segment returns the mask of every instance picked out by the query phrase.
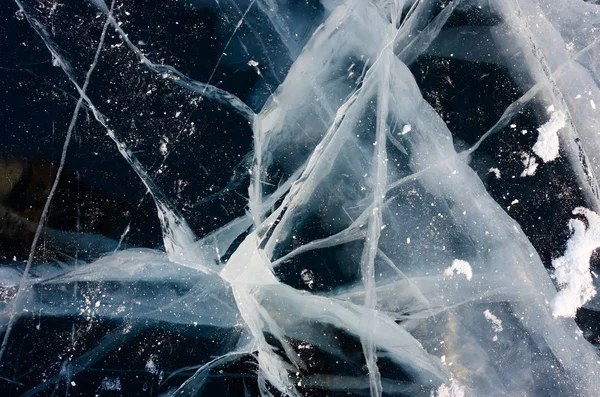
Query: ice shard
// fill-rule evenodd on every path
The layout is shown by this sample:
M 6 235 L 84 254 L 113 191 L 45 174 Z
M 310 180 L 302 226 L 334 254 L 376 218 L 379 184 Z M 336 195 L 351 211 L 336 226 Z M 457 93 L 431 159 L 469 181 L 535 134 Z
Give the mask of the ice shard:
M 17 0 L 2 5 L 2 77 L 3 148 L 0 152 L 0 331 L 0 387 L 6 395 L 315 396 L 595 396 L 600 394 L 600 319 L 597 289 L 599 267 L 600 81 L 600 5 L 591 0 L 328 0 L 104 1 Z

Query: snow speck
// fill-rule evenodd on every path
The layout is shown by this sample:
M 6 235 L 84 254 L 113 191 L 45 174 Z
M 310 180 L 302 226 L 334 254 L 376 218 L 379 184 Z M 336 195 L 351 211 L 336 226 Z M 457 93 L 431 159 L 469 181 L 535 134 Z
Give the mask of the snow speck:
M 163 136 L 160 144 L 159 150 L 161 154 L 161 155 L 166 156 L 168 152 L 168 148 L 167 145 L 169 141 L 167 137 L 165 136 Z
M 592 108 L 592 109 L 596 110 L 596 106 L 594 100 L 590 100 L 590 105 Z
M 528 154 L 524 152 L 521 153 L 522 162 L 525 167 L 525 168 L 520 175 L 521 177 L 532 176 L 534 175 L 537 169 L 538 165 L 534 156 Z
M 572 234 L 568 241 L 564 255 L 553 260 L 552 264 L 555 269 L 554 275 L 559 286 L 560 290 L 551 302 L 552 313 L 556 317 L 575 317 L 577 309 L 593 298 L 596 294 L 590 269 L 590 258 L 594 250 L 600 247 L 600 216 L 594 212 L 582 207 L 578 207 L 573 211 L 573 215 L 585 215 L 589 226 L 586 230 L 586 225 L 581 219 L 570 219 L 569 226 Z
M 544 162 L 549 162 L 555 160 L 559 155 L 559 143 L 558 132 L 566 125 L 566 115 L 561 111 L 555 111 L 553 105 L 547 108 L 550 115 L 550 120 L 538 128 L 538 138 L 532 149 Z
M 154 375 L 158 374 L 158 371 L 157 366 L 153 359 L 153 357 L 150 357 L 147 361 L 145 367 L 146 371 Z
M 498 333 L 503 331 L 502 321 L 496 316 L 495 315 L 491 313 L 489 309 L 486 309 L 483 313 L 486 320 L 492 324 L 492 328 L 495 333 Z
M 408 125 L 404 125 L 402 130 L 400 134 L 403 135 L 405 135 L 411 131 L 412 129 L 411 125 L 407 124 Z
M 100 390 L 105 391 L 120 391 L 121 389 L 121 383 L 120 378 L 116 377 L 115 378 L 105 377 L 102 381 L 100 385 Z
M 301 277 L 304 283 L 311 289 L 314 287 L 314 275 L 312 271 L 308 269 L 305 269 L 301 271 Z
M 253 67 L 257 67 L 259 64 L 258 62 L 254 60 L 250 60 L 248 63 L 249 66 Z
M 472 269 L 469 263 L 464 260 L 456 259 L 452 262 L 452 266 L 451 266 L 444 270 L 444 276 L 451 278 L 455 274 L 459 275 L 460 274 L 465 275 L 467 280 L 472 280 Z
M 493 167 L 488 170 L 489 173 L 493 173 L 494 174 L 496 179 L 500 179 L 501 177 L 501 173 L 499 169 L 494 167 Z

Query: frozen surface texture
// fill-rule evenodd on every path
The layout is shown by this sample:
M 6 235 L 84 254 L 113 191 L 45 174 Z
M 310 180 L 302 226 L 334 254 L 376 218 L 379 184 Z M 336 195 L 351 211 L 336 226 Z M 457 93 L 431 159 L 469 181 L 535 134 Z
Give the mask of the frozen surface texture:
M 596 295 L 600 233 L 598 176 L 600 172 L 600 6 L 597 1 L 569 0 L 167 0 L 17 0 L 3 3 L 0 27 L 2 140 L 0 190 L 0 387 L 2 396 L 70 395 L 185 396 L 600 396 L 600 304 Z

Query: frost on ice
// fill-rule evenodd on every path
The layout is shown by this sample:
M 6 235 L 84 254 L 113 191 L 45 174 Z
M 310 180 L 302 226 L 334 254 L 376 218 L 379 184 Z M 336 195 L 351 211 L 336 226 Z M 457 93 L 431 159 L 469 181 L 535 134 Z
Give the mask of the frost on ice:
M 18 200 L 0 202 L 4 234 L 16 228 L 28 243 L 25 255 L 9 251 L 0 272 L 0 388 L 11 388 L 15 395 L 67 394 L 72 390 L 117 390 L 164 395 L 301 396 L 305 395 L 434 396 L 597 396 L 600 389 L 600 359 L 592 340 L 576 337 L 576 310 L 595 296 L 589 263 L 599 245 L 600 122 L 591 106 L 581 106 L 573 99 L 579 91 L 599 102 L 598 4 L 576 0 L 418 1 L 356 0 L 165 2 L 156 8 L 145 3 L 96 0 L 62 3 L 53 12 L 49 2 L 18 0 L 16 24 L 37 40 L 14 48 L 33 51 L 27 62 L 53 61 L 57 67 L 44 75 L 1 68 L 4 73 L 13 73 L 47 94 L 6 115 L 63 112 L 50 142 L 61 141 L 43 175 L 36 211 L 19 209 Z M 552 261 L 551 254 L 559 250 L 556 224 L 570 216 L 567 207 L 578 207 L 564 255 Z M 529 152 L 536 127 L 538 132 L 533 151 L 544 163 L 565 157 L 544 171 Z M 42 127 L 29 125 L 5 136 L 29 135 Z

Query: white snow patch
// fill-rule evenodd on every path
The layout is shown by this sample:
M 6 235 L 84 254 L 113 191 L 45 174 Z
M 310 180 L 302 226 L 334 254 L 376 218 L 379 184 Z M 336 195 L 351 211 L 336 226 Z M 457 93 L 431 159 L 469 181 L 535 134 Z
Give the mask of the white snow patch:
M 257 67 L 259 64 L 258 62 L 254 60 L 250 60 L 248 63 L 249 66 L 253 67 Z
M 431 391 L 431 397 L 465 397 L 465 388 L 461 386 L 456 380 L 452 379 L 450 386 L 444 384 L 439 387 L 436 391 Z
M 486 309 L 483 313 L 487 321 L 491 323 L 492 324 L 492 328 L 495 333 L 498 333 L 503 331 L 502 321 L 496 316 L 492 313 L 491 313 L 489 309 Z
M 521 177 L 532 176 L 534 175 L 537 169 L 538 165 L 534 156 L 532 156 L 524 152 L 521 153 L 522 161 L 522 162 L 525 167 L 525 168 L 520 175 Z
M 410 132 L 412 129 L 411 125 L 407 124 L 408 125 L 404 125 L 402 130 L 400 134 L 403 135 L 404 135 Z
M 590 105 L 594 111 L 595 109 L 596 111 L 596 106 L 594 100 L 590 100 Z
M 532 149 L 544 162 L 554 161 L 559 155 L 559 144 L 558 133 L 566 124 L 566 115 L 561 111 L 555 111 L 553 105 L 547 108 L 550 115 L 550 120 L 538 128 L 538 138 Z
M 468 261 L 464 261 L 466 260 L 454 259 L 451 266 L 444 270 L 444 277 L 453 277 L 454 274 L 461 274 L 465 275 L 467 280 L 472 280 L 472 269 Z
M 501 177 L 501 173 L 499 169 L 494 167 L 493 167 L 488 170 L 489 173 L 493 173 L 494 174 L 496 179 L 500 179 Z
M 596 294 L 590 269 L 590 258 L 594 250 L 600 247 L 600 216 L 591 210 L 579 206 L 573 211 L 573 215 L 584 215 L 589 225 L 588 229 L 581 219 L 570 219 L 569 226 L 572 234 L 567 242 L 567 246 L 563 256 L 553 260 L 552 264 L 555 269 L 554 275 L 560 288 L 560 290 L 551 302 L 553 317 L 575 317 L 577 309 L 593 298 Z

